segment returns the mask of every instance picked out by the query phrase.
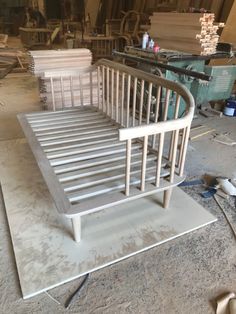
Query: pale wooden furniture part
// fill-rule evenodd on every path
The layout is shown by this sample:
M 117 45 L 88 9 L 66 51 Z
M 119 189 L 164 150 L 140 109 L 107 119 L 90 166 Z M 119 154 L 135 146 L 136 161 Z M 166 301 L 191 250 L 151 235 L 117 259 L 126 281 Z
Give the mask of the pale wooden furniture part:
M 51 35 L 53 32 L 52 30 L 44 28 L 24 28 L 20 27 L 19 29 L 20 37 L 22 43 L 24 47 L 31 49 L 38 46 L 50 47 L 51 45 Z
M 50 78 L 52 89 L 52 101 L 55 102 L 56 94 L 60 93 L 62 98 L 70 95 L 73 108 L 58 111 L 22 114 L 18 115 L 19 120 L 59 212 L 72 220 L 75 241 L 81 241 L 81 216 L 98 211 L 159 192 L 164 191 L 164 208 L 168 207 L 173 188 L 184 180 L 184 167 L 189 135 L 190 127 L 194 112 L 194 101 L 189 91 L 182 85 L 124 65 L 103 59 L 84 71 L 63 73 L 53 72 L 44 74 Z M 89 105 L 84 104 L 83 88 L 79 85 L 88 74 L 90 79 Z M 54 91 L 54 80 L 58 80 L 58 75 L 62 84 L 65 78 L 72 83 L 58 91 Z M 167 120 L 168 107 L 172 105 L 176 108 L 173 120 Z M 186 106 L 185 114 L 179 119 L 178 114 L 180 101 L 184 102 Z M 151 114 L 151 105 L 155 107 L 154 114 Z M 74 97 L 79 91 L 79 97 Z

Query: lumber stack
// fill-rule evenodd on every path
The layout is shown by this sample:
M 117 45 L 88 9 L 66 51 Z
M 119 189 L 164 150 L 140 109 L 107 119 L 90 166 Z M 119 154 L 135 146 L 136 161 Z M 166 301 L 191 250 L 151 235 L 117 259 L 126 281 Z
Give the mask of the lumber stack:
M 91 51 L 87 49 L 79 48 L 80 49 L 75 49 L 53 50 L 47 50 L 29 51 L 31 59 L 30 68 L 31 73 L 39 77 L 46 71 L 57 71 L 55 70 L 64 71 L 78 69 L 90 66 L 92 61 L 92 56 Z
M 48 109 L 52 109 L 51 84 L 49 79 L 44 77 L 45 73 L 50 72 L 56 73 L 57 72 L 64 73 L 73 71 L 77 72 L 87 67 L 91 66 L 92 59 L 92 55 L 90 50 L 81 48 L 81 49 L 52 50 L 30 51 L 29 52 L 31 60 L 29 68 L 32 74 L 33 74 L 39 78 L 39 88 L 41 101 L 45 103 Z M 64 78 L 62 86 L 55 78 L 56 98 L 56 109 L 60 109 L 64 107 L 72 107 L 72 100 L 65 96 L 69 93 L 68 89 L 70 85 L 69 79 Z M 85 96 L 88 92 L 89 88 L 88 84 L 84 83 L 83 90 Z M 76 85 L 75 83 L 74 89 Z
M 224 23 L 216 24 L 214 23 L 215 15 L 211 13 L 164 13 L 156 12 L 150 17 L 151 27 L 149 32 L 150 36 L 154 39 L 161 48 L 175 50 L 200 55 L 207 55 L 215 53 L 218 41 L 219 41 L 219 35 L 217 34 L 219 27 L 223 27 Z

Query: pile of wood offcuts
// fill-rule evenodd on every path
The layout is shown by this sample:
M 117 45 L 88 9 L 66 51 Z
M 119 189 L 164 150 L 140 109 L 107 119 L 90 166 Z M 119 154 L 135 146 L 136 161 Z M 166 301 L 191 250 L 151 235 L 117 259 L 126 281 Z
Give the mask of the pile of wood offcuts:
M 151 25 L 149 32 L 150 35 L 161 48 L 175 50 L 200 55 L 205 55 L 214 54 L 216 51 L 217 44 L 219 40 L 219 36 L 217 32 L 219 28 L 224 26 L 224 23 L 214 24 L 215 15 L 210 13 L 162 13 L 156 12 L 150 17 Z

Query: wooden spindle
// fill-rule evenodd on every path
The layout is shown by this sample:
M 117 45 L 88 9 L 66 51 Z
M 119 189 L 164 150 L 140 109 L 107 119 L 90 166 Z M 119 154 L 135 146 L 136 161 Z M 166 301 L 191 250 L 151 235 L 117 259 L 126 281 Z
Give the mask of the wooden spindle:
M 180 95 L 177 95 L 176 98 L 175 104 L 175 108 L 174 119 L 178 119 L 180 104 L 180 98 L 181 100 Z
M 101 90 L 100 89 L 101 85 L 101 81 L 100 74 L 101 76 L 100 66 L 98 66 L 97 71 L 97 90 L 98 104 L 98 108 L 101 109 L 100 100 L 100 96 L 101 98 L 100 94 Z
M 179 151 L 178 164 L 178 168 L 180 168 L 180 165 L 183 152 L 184 145 L 184 141 L 186 132 L 186 128 L 184 128 L 183 130 L 182 128 L 181 137 L 181 142 Z
M 142 161 L 141 178 L 141 191 L 144 192 L 145 190 L 145 186 L 146 170 L 147 153 L 148 147 L 148 136 L 144 136 L 143 149 L 142 157 Z
M 130 93 L 131 81 L 131 77 L 132 76 L 128 75 L 127 86 L 127 100 L 126 98 L 127 104 L 126 120 L 126 126 L 128 129 L 129 125 L 129 117 L 130 113 L 129 115 L 130 109 Z
M 159 142 L 158 155 L 157 164 L 156 175 L 156 179 L 155 183 L 156 187 L 159 187 L 160 183 L 161 167 L 162 163 L 162 159 L 164 143 L 164 133 L 160 133 L 159 136 Z
M 115 116 L 116 122 L 119 122 L 119 112 L 118 114 L 119 106 L 119 70 L 117 70 L 116 75 L 116 118 Z
M 126 196 L 129 196 L 130 192 L 130 175 L 131 159 L 132 141 L 130 138 L 128 141 L 127 139 L 126 150 L 126 175 L 125 188 L 125 192 Z
M 132 109 L 133 113 L 132 120 L 132 126 L 135 126 L 135 119 L 136 107 L 136 103 L 137 95 L 136 97 L 137 91 L 137 77 L 134 78 L 134 82 L 133 97 L 133 105 Z
M 52 99 L 53 111 L 57 110 L 56 109 L 55 100 L 54 88 L 53 79 L 51 76 L 50 81 L 51 89 Z
M 114 70 L 112 67 L 111 74 L 111 117 L 113 120 L 113 114 L 114 98 Z
M 110 93 L 109 92 L 109 84 L 110 86 L 109 82 L 110 84 L 109 79 L 109 72 L 110 70 L 108 66 L 106 69 L 106 113 L 108 116 L 110 111 L 109 104 L 110 106 L 109 97 Z
M 124 120 L 123 122 L 124 118 L 124 94 L 125 78 L 125 73 L 122 73 L 122 83 L 121 98 L 121 123 L 122 127 L 124 124 Z
M 90 81 L 90 105 L 93 105 L 93 81 L 92 72 L 89 73 Z
M 141 83 L 141 88 L 140 97 L 139 112 L 139 125 L 143 124 L 142 123 L 142 118 L 143 106 L 144 90 L 144 80 L 142 80 Z
M 157 88 L 156 103 L 155 110 L 154 123 L 157 123 L 158 122 L 159 114 L 160 99 L 161 97 L 161 86 L 158 86 Z M 155 148 L 156 142 L 156 134 L 154 134 L 152 140 L 152 148 Z
M 83 107 L 84 103 L 83 90 L 83 83 L 81 75 L 79 75 L 79 80 L 80 92 L 80 96 L 81 104 Z
M 176 166 L 176 161 L 177 149 L 179 133 L 179 129 L 174 131 L 174 139 L 173 150 L 171 163 L 170 178 L 170 182 L 173 183 L 174 179 L 175 168 Z
M 170 94 L 170 90 L 168 89 L 167 88 L 166 93 L 164 107 L 163 121 L 166 121 L 168 116 L 169 102 Z
M 62 107 L 61 105 L 62 109 L 65 107 L 65 103 L 64 88 L 63 77 L 61 75 L 60 80 L 61 93 Z
M 188 144 L 188 140 L 190 132 L 190 127 L 189 125 L 186 129 L 184 140 L 183 148 L 183 152 L 182 152 L 180 165 L 179 174 L 181 176 L 183 176 L 183 173 L 185 161 L 187 149 Z
M 105 98 L 105 66 L 102 66 L 102 110 L 105 114 L 106 111 Z
M 178 119 L 179 112 L 180 102 L 180 95 L 176 95 L 175 106 L 174 118 L 175 120 Z M 174 139 L 173 132 L 171 134 L 171 138 L 169 150 L 169 158 L 168 156 L 169 161 L 171 160 L 173 152 Z
M 70 76 L 70 85 L 71 99 L 71 103 L 73 108 L 75 106 L 74 97 L 74 89 L 73 82 L 73 78 L 74 77 Z
M 151 107 L 152 95 L 152 85 L 154 84 L 150 83 L 149 82 L 148 97 L 147 110 L 146 117 L 147 115 L 147 119 L 146 121 L 148 125 L 150 122 L 150 111 Z

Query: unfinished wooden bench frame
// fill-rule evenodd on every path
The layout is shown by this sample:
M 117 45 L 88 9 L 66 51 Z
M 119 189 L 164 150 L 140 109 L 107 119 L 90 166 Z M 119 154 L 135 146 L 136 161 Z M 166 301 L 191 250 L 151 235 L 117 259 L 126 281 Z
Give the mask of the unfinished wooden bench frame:
M 184 167 L 190 128 L 194 112 L 194 99 L 186 88 L 179 84 L 127 66 L 107 60 L 102 59 L 86 70 L 80 72 L 54 73 L 45 73 L 45 77 L 50 77 L 53 107 L 54 109 L 57 96 L 62 98 L 62 110 L 24 114 L 18 116 L 21 125 L 54 201 L 59 212 L 72 220 L 75 241 L 79 242 L 81 238 L 81 216 L 88 214 L 159 192 L 164 191 L 164 208 L 168 207 L 173 187 L 184 181 Z M 180 118 L 178 113 L 180 101 L 184 101 L 186 105 L 185 115 Z M 174 120 L 167 120 L 168 106 L 175 106 Z M 71 109 L 63 106 L 65 99 L 71 102 Z M 86 95 L 82 94 L 86 89 Z

